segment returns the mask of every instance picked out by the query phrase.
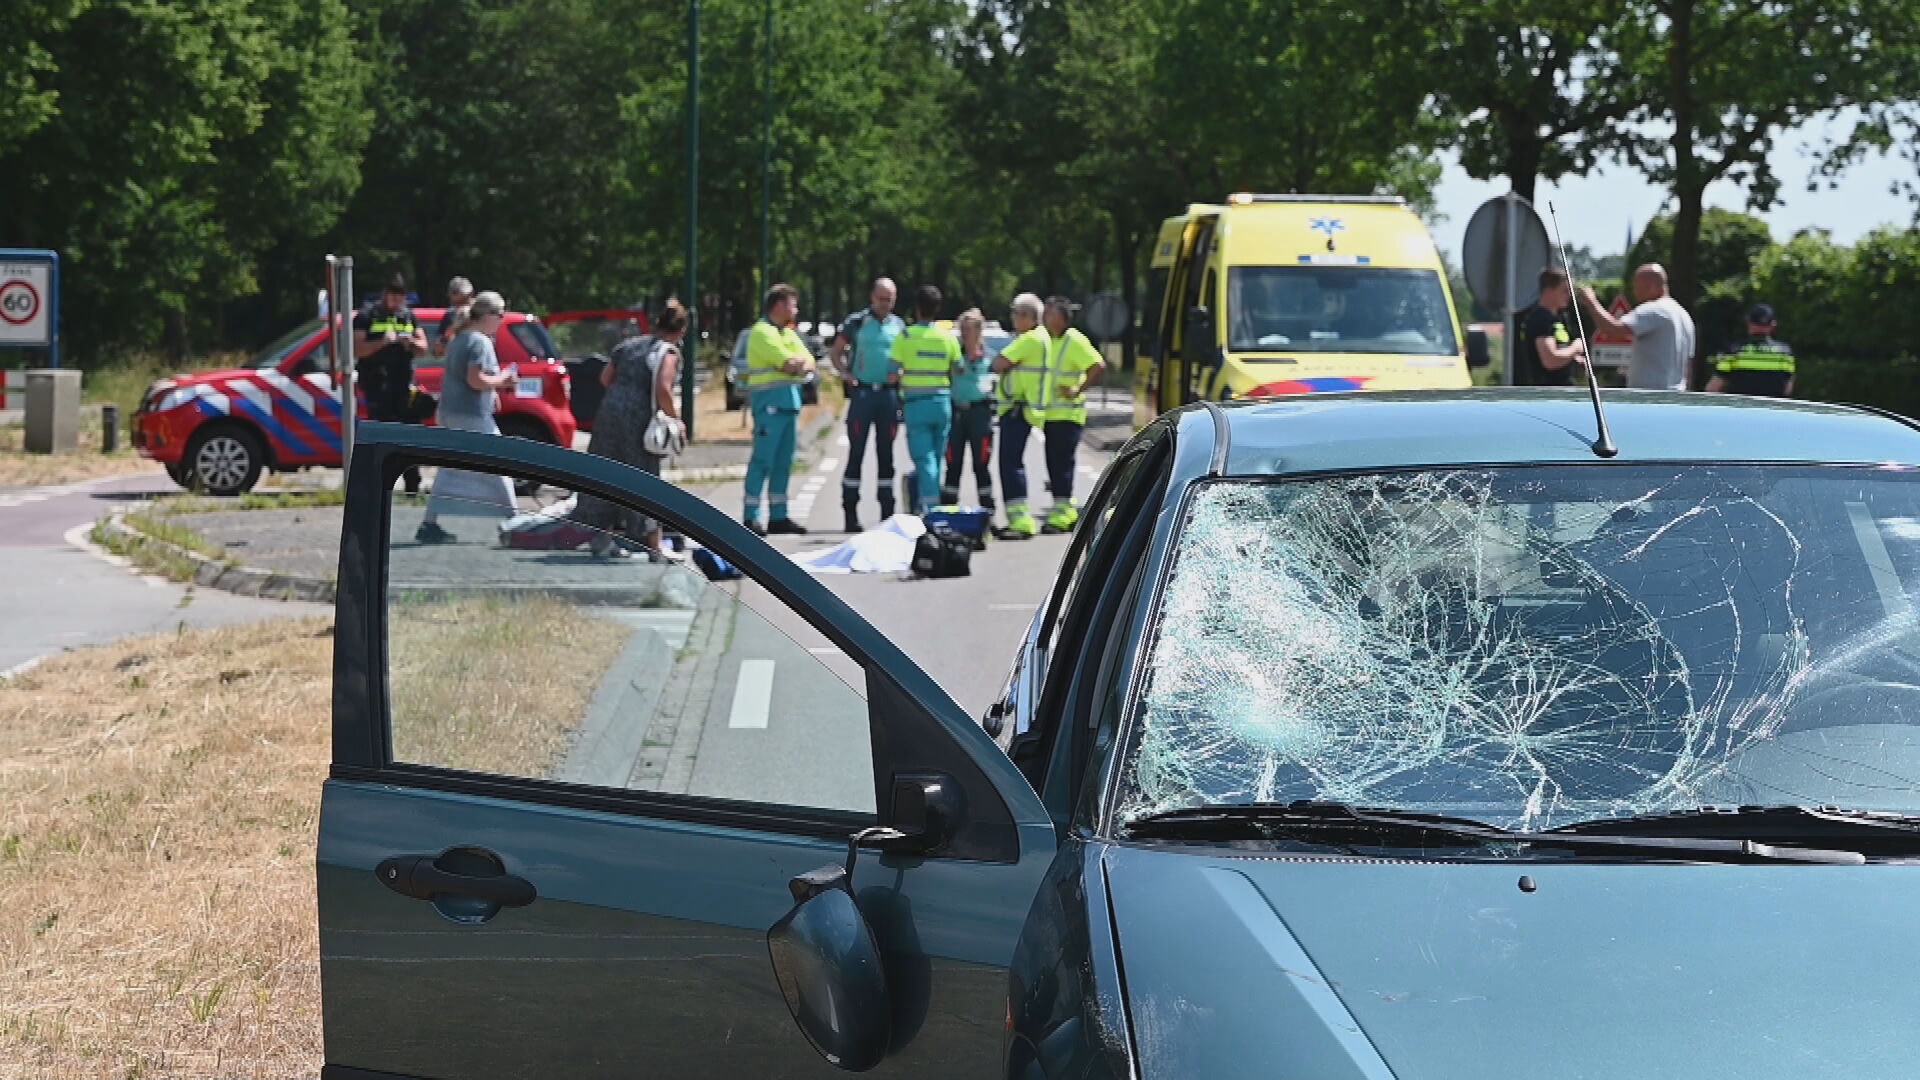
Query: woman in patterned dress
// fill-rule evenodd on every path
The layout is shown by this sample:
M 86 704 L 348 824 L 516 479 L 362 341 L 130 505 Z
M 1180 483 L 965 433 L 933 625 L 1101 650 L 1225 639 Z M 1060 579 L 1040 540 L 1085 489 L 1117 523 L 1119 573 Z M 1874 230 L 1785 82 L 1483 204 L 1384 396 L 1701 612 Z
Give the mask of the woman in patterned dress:
M 680 361 L 680 350 L 688 322 L 686 309 L 671 299 L 654 320 L 654 334 L 630 340 L 614 350 L 600 375 L 606 393 L 595 415 L 589 452 L 634 466 L 656 476 L 660 474 L 662 458 L 646 450 L 643 437 L 657 410 L 679 420 L 679 411 L 674 392 Z M 635 511 L 582 492 L 577 503 L 575 519 L 600 531 L 591 545 L 595 554 L 616 557 L 627 554 L 613 535 L 617 532 L 641 544 L 654 557 L 662 556 L 660 524 Z

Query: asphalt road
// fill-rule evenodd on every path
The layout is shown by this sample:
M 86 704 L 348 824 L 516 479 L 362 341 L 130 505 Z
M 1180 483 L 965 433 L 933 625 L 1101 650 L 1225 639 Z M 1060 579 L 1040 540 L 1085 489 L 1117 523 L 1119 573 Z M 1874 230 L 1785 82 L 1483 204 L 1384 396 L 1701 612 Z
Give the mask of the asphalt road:
M 0 489 L 0 674 L 66 649 L 181 627 L 205 627 L 330 610 L 323 606 L 259 600 L 213 590 L 193 589 L 137 574 L 88 550 L 83 536 L 98 518 L 112 509 L 178 490 L 164 474 L 158 472 L 52 488 Z

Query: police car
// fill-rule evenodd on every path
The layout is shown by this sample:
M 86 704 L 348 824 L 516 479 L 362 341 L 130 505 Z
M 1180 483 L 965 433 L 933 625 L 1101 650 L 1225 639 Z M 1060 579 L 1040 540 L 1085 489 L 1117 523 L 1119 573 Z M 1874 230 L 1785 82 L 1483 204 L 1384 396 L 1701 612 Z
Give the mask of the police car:
M 133 417 L 133 443 L 141 455 L 161 463 L 181 487 L 224 496 L 248 492 L 265 472 L 341 465 L 341 403 L 328 355 L 326 325 L 312 319 L 266 347 L 241 368 L 178 375 L 153 383 Z M 516 365 L 521 378 L 511 392 L 501 393 L 496 420 L 503 434 L 571 448 L 577 425 L 570 411 L 571 379 L 542 323 L 532 315 L 508 312 L 495 344 L 501 365 Z M 434 357 L 420 357 L 414 382 L 428 397 L 438 397 L 443 371 Z M 444 310 L 416 307 L 412 313 L 431 341 Z

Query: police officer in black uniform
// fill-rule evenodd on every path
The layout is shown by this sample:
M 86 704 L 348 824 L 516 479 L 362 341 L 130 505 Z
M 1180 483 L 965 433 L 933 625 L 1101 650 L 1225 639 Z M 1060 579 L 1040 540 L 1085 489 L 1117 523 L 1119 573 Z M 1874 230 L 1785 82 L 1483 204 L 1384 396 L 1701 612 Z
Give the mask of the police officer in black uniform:
M 428 351 L 426 339 L 407 303 L 407 287 L 403 275 L 395 274 L 386 284 L 379 299 L 361 310 L 354 319 L 357 381 L 363 393 L 369 420 L 389 422 L 415 422 L 412 405 L 414 358 Z M 418 493 L 421 481 L 418 469 L 409 469 L 403 477 L 407 493 Z
M 1713 374 L 1706 387 L 1707 392 L 1769 397 L 1792 397 L 1795 372 L 1795 359 L 1790 346 L 1773 338 L 1778 323 L 1773 309 L 1768 304 L 1756 304 L 1748 313 L 1748 340 L 1737 350 L 1717 358 Z
M 1539 300 L 1523 314 L 1516 366 L 1516 384 L 1527 386 L 1570 386 L 1578 369 L 1575 361 L 1585 359 L 1586 343 L 1571 333 L 1566 313 L 1573 299 L 1569 275 L 1561 269 L 1547 268 L 1539 274 Z

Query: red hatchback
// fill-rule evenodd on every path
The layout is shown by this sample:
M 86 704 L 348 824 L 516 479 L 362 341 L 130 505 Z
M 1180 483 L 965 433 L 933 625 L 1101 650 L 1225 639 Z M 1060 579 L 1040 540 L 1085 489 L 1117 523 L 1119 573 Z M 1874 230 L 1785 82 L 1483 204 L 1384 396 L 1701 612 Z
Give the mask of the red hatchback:
M 321 320 L 310 321 L 268 346 L 243 368 L 190 374 L 161 380 L 150 387 L 133 420 L 133 441 L 140 454 L 162 463 L 180 486 L 219 495 L 236 495 L 252 488 L 264 470 L 285 471 L 315 466 L 336 467 L 341 463 L 341 408 Z M 520 379 L 513 391 L 501 393 L 496 420 L 503 434 L 571 448 L 576 431 L 569 376 L 543 324 L 531 314 L 508 313 L 495 345 L 501 365 L 518 365 Z M 444 369 L 429 354 L 416 360 L 415 384 L 437 399 Z M 415 317 L 432 342 L 443 308 L 414 308 Z M 361 400 L 357 415 L 367 415 Z

